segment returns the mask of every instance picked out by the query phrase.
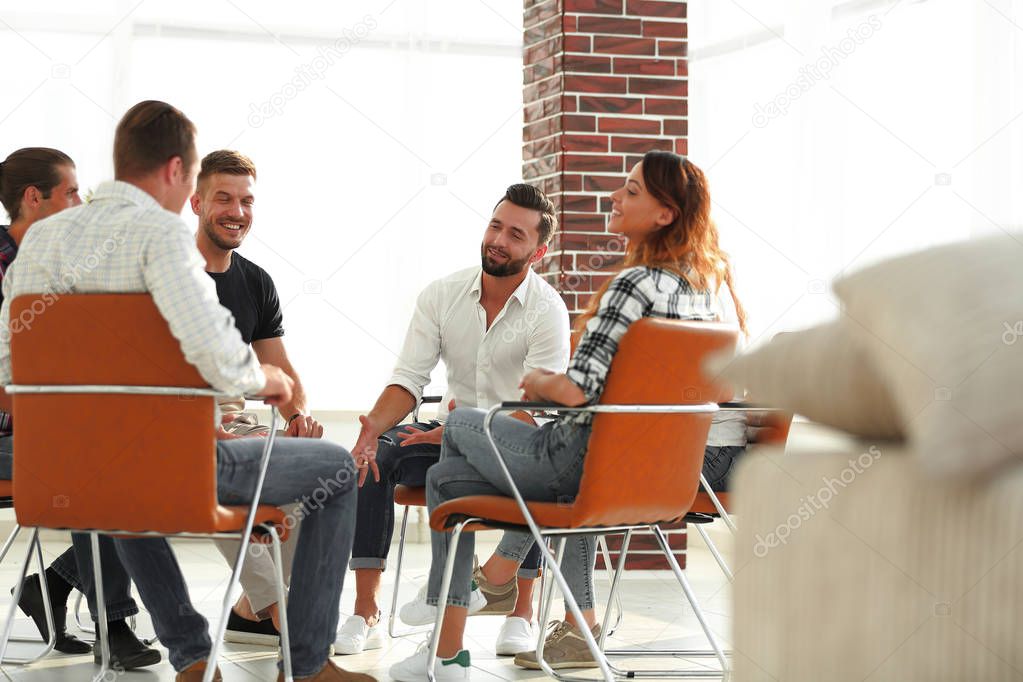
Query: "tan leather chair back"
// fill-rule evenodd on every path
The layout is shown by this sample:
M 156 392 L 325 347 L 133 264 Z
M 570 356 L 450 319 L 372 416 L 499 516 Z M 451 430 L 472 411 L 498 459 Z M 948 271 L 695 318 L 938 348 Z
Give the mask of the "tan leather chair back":
M 599 414 L 595 416 L 579 492 L 574 504 L 574 525 L 591 526 L 676 520 L 687 512 L 696 494 L 712 414 Z M 736 347 L 737 331 L 733 326 L 711 322 L 677 321 L 646 317 L 632 324 L 620 342 L 600 401 L 605 404 L 697 404 L 722 401 L 731 389 L 710 383 L 700 370 L 703 359 L 709 354 Z
M 17 520 L 23 525 L 55 528 L 207 533 L 215 531 L 217 512 L 213 397 L 94 394 L 22 394 L 14 396 L 14 489 Z M 184 358 L 179 344 L 148 294 L 98 294 L 94 295 L 31 295 L 16 297 L 11 306 L 12 383 L 24 385 L 125 385 L 208 388 L 207 383 Z

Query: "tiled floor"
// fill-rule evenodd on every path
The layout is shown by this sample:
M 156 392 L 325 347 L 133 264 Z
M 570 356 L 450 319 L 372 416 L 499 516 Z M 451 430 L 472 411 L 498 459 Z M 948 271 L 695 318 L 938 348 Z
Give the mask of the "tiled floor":
M 623 584 L 626 618 L 608 646 L 617 647 L 706 649 L 706 644 L 697 621 L 670 571 L 630 572 Z M 210 542 L 191 541 L 176 543 L 178 558 L 189 584 L 194 606 L 212 621 L 217 620 L 230 570 Z M 730 587 L 695 532 L 690 539 L 688 575 L 710 625 L 721 639 L 729 638 Z M 494 642 L 502 620 L 496 616 L 471 618 L 466 641 L 472 657 L 474 681 L 542 679 L 543 673 L 519 670 L 510 660 L 493 654 Z M 90 656 L 53 655 L 27 668 L 4 666 L 0 671 L 5 678 L 23 681 L 56 682 L 91 679 L 97 670 Z M 275 680 L 276 653 L 264 647 L 226 644 L 220 664 L 226 681 Z M 384 648 L 357 656 L 335 658 L 340 666 L 370 673 L 383 681 L 391 664 L 415 652 L 425 634 L 390 640 Z M 429 545 L 410 544 L 400 603 L 412 598 L 424 583 L 429 563 Z M 357 435 L 355 414 L 324 415 L 325 436 L 350 447 Z M 174 671 L 165 659 L 159 666 L 108 677 L 108 682 L 168 682 L 174 679 Z M 13 585 L 26 547 L 20 541 L 0 567 L 0 589 Z M 627 663 L 634 668 L 713 665 L 713 659 L 699 659 L 693 662 L 631 659 Z M 712 537 L 727 556 L 731 554 L 730 536 L 719 521 L 711 530 Z M 68 546 L 56 533 L 44 543 L 44 552 L 51 560 Z M 342 619 L 350 612 L 354 598 L 354 580 L 347 580 L 341 603 Z M 482 533 L 477 546 L 480 557 L 488 556 L 496 541 L 496 533 Z M 23 617 L 16 620 L 15 635 L 36 635 L 30 620 Z M 145 612 L 138 618 L 138 632 L 150 637 L 154 630 Z M 389 606 L 393 574 L 392 570 L 384 573 L 383 600 Z M 0 532 L 6 537 L 12 517 L 8 510 L 0 513 Z M 30 645 L 11 645 L 13 656 L 26 655 Z M 608 582 L 598 574 L 597 592 L 606 596 Z M 7 600 L 1 600 L 0 622 L 6 617 Z M 551 613 L 560 618 L 560 599 Z M 69 615 L 69 630 L 78 633 Z M 411 537 L 418 535 L 414 526 L 409 531 Z
M 697 622 L 669 571 L 630 573 L 623 584 L 627 615 L 611 646 L 705 648 Z M 215 621 L 230 572 L 217 551 L 207 541 L 176 542 L 177 555 L 187 578 L 195 606 L 210 619 Z M 728 637 L 730 590 L 713 560 L 695 535 L 691 540 L 689 575 L 712 628 L 722 637 Z M 514 680 L 543 678 L 542 673 L 521 671 L 508 659 L 497 657 L 493 652 L 494 641 L 502 619 L 496 617 L 471 618 L 467 644 L 472 654 L 474 680 Z M 67 656 L 55 654 L 30 667 L 5 666 L 1 672 L 8 679 L 54 682 L 91 679 L 96 670 L 89 656 Z M 275 652 L 265 648 L 227 644 L 221 664 L 225 681 L 275 680 Z M 390 640 L 384 648 L 357 656 L 335 658 L 342 667 L 368 672 L 382 680 L 388 679 L 387 670 L 392 663 L 414 653 L 424 634 Z M 429 553 L 427 544 L 412 544 L 409 549 L 409 570 L 403 591 L 402 601 L 411 598 L 424 582 Z M 108 676 L 111 681 L 118 678 L 151 682 L 174 680 L 174 671 L 165 659 L 160 665 L 140 671 Z M 24 546 L 20 542 L 0 569 L 0 586 L 13 585 Z M 637 669 L 658 665 L 685 666 L 686 661 L 629 660 Z M 342 618 L 350 611 L 353 602 L 352 581 L 347 582 L 341 604 Z M 52 558 L 66 547 L 58 537 L 44 543 L 44 553 Z M 488 555 L 496 536 L 484 533 L 478 546 L 482 556 Z M 23 617 L 16 620 L 15 634 L 35 634 L 31 623 Z M 139 633 L 152 634 L 152 627 L 146 614 L 140 615 L 138 625 Z M 390 596 L 392 572 L 385 573 L 384 594 Z M 12 654 L 27 653 L 29 645 L 12 645 Z M 715 534 L 726 547 L 728 538 L 719 530 Z M 598 582 L 598 590 L 606 595 L 606 582 Z M 703 665 L 710 666 L 713 659 L 703 659 Z M 69 615 L 70 630 L 77 632 Z

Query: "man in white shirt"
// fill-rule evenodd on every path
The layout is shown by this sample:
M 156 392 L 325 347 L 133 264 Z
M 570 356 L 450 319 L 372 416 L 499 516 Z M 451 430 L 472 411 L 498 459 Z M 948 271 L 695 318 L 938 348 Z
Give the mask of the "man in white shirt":
M 90 202 L 37 222 L 21 244 L 20 255 L 4 277 L 0 329 L 8 328 L 11 301 L 23 294 L 51 293 L 148 292 L 180 344 L 184 355 L 213 387 L 229 395 L 259 394 L 272 404 L 287 404 L 292 397 L 292 380 L 276 365 L 260 365 L 252 349 L 244 344 L 229 311 L 221 306 L 191 232 L 178 214 L 194 190 L 198 162 L 195 146 L 196 127 L 178 110 L 164 102 L 146 101 L 133 106 L 119 122 L 114 138 L 115 181 L 100 184 Z M 294 678 L 317 682 L 370 682 L 370 676 L 343 671 L 327 659 L 335 635 L 341 587 L 351 544 L 355 509 L 354 462 L 343 448 L 323 440 L 288 437 L 275 445 L 260 502 L 277 506 L 303 500 L 330 485 L 325 498 L 303 514 L 303 530 L 297 543 L 288 611 Z M 177 682 L 199 682 L 205 669 L 211 646 L 206 619 L 191 607 L 188 591 L 173 552 L 165 539 L 117 539 L 114 544 L 153 618 L 155 628 L 177 673 Z M 219 502 L 230 505 L 251 504 L 262 451 L 260 438 L 217 441 L 217 477 Z M 0 334 L 0 386 L 11 383 L 10 338 Z
M 522 376 L 535 368 L 563 372 L 570 354 L 568 311 L 558 293 L 530 268 L 543 257 L 556 225 L 553 203 L 538 189 L 526 184 L 511 185 L 496 206 L 483 237 L 480 266 L 460 271 L 432 283 L 420 294 L 394 374 L 369 414 L 360 417 L 362 428 L 353 452 L 360 471 L 356 533 L 350 566 L 356 573 L 357 592 L 354 615 L 343 625 L 334 648 L 339 653 L 354 653 L 383 645 L 377 596 L 392 536 L 394 520 L 393 490 L 396 484 L 423 486 L 427 469 L 438 460 L 443 429 L 439 421 L 395 427 L 419 402 L 439 359 L 445 362 L 448 388 L 438 417 L 443 420 L 451 406 L 484 407 L 520 397 L 519 383 Z M 532 630 L 532 585 L 539 568 L 539 551 L 526 560 L 520 573 L 516 562 L 502 558 L 500 546 L 496 555 L 473 576 L 481 589 L 473 592 L 477 612 L 509 615 L 498 638 L 498 654 L 511 655 L 536 645 Z M 401 610 L 402 619 L 413 625 L 434 621 L 435 607 L 427 605 L 421 597 Z

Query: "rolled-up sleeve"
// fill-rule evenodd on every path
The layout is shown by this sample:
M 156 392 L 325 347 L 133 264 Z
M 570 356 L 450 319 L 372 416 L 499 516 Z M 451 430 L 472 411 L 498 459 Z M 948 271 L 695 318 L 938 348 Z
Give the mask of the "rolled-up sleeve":
M 570 356 L 570 333 L 568 311 L 560 297 L 552 295 L 541 300 L 537 307 L 537 321 L 530 331 L 527 353 L 523 364 L 524 374 L 535 369 L 542 369 L 557 372 L 564 372 Z
M 409 392 L 414 398 L 417 404 L 421 401 L 424 388 L 428 385 L 431 373 L 439 361 L 441 350 L 441 339 L 437 295 L 437 284 L 433 283 L 423 290 L 418 298 L 399 358 L 388 384 L 400 386 Z
M 647 289 L 653 285 L 645 268 L 631 268 L 622 272 L 613 279 L 601 298 L 596 313 L 588 322 L 566 373 L 569 379 L 582 390 L 588 403 L 596 401 L 602 393 L 611 364 L 621 338 L 632 323 L 642 318 L 653 301 Z

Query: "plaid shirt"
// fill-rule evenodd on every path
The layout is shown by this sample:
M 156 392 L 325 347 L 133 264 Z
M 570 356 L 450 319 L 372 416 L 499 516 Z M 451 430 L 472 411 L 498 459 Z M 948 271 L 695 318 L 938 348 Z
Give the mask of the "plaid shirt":
M 16 256 L 18 251 L 18 246 L 8 231 L 9 226 L 0 226 L 0 281 L 4 277 L 10 265 Z M 10 413 L 0 410 L 0 436 L 6 436 L 11 435 L 13 428 L 12 417 Z M 2 301 L 2 294 L 0 294 L 0 301 Z
M 2 282 L 3 303 L 0 312 L 0 329 L 9 329 L 10 302 L 21 294 L 116 293 L 150 293 L 187 359 L 213 387 L 228 394 L 247 394 L 261 390 L 266 380 L 253 351 L 243 342 L 229 311 L 220 305 L 213 280 L 205 273 L 205 263 L 195 244 L 194 235 L 179 216 L 162 208 L 150 194 L 131 184 L 112 180 L 99 185 L 90 203 L 65 210 L 33 224 L 22 243 L 18 256 Z M 11 383 L 10 334 L 0 334 L 0 386 Z
M 710 291 L 694 291 L 690 284 L 676 273 L 659 268 L 633 267 L 622 271 L 613 279 L 601 299 L 596 314 L 588 322 L 567 370 L 567 377 L 582 390 L 589 404 L 597 403 L 602 393 L 611 364 L 621 338 L 632 323 L 644 317 L 713 321 L 721 318 L 720 306 L 716 296 Z M 562 416 L 560 420 L 588 425 L 593 416 L 587 413 L 571 413 Z

